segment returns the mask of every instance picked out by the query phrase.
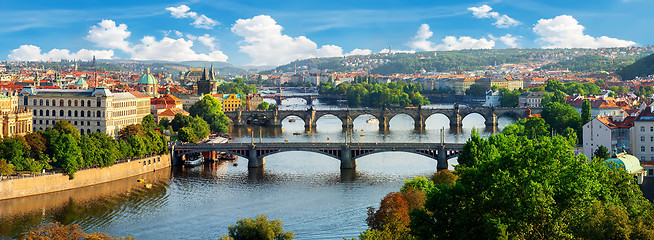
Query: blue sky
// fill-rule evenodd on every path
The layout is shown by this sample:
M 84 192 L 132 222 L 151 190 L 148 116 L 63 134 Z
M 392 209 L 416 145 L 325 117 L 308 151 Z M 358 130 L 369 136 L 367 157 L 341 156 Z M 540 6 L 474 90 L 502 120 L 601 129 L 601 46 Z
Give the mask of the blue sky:
M 186 60 L 225 61 L 238 65 L 278 65 L 302 58 L 374 53 L 387 50 L 390 44 L 392 51 L 423 51 L 492 48 L 563 48 L 582 47 L 586 48 L 651 45 L 654 1 L 646 0 L 553 0 L 437 1 L 366 0 L 352 1 L 337 0 L 327 1 L 239 1 L 233 0 L 155 1 L 151 0 L 131 1 L 60 1 L 34 0 L 27 4 L 17 1 L 4 1 L 0 14 L 0 58 L 13 60 L 88 59 L 95 55 L 99 58 L 182 61 Z

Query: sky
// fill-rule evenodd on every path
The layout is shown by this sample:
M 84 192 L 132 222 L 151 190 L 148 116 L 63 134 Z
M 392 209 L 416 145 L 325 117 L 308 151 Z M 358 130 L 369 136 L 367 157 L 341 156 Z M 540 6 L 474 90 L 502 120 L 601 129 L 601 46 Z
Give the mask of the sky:
M 654 20 L 654 0 L 500 0 L 480 1 L 462 0 L 452 1 L 430 0 L 339 0 L 321 1 L 293 0 L 287 1 L 253 0 L 200 0 L 178 1 L 143 0 L 135 1 L 113 0 L 32 0 L 28 2 L 4 0 L 0 11 L 0 59 L 15 60 L 28 60 L 93 59 L 117 59 L 183 61 L 222 61 L 241 66 L 278 66 L 298 59 L 366 54 L 391 51 L 399 52 L 440 51 L 466 49 L 543 48 L 586 48 L 640 46 L 652 45 L 654 37 L 651 25 Z

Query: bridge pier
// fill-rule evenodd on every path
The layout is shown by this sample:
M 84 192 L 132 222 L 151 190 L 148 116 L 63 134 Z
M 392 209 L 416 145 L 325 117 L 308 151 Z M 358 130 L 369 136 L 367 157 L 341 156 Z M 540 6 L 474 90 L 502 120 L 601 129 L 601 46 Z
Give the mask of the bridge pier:
M 447 152 L 444 146 L 440 145 L 442 146 L 438 146 L 438 152 L 437 169 L 440 170 L 444 169 L 448 169 L 448 161 Z
M 341 154 L 341 169 L 355 169 L 356 167 L 356 159 L 353 159 L 351 155 L 350 147 L 346 145 L 342 147 Z
M 257 152 L 255 146 L 253 145 L 249 147 L 248 156 L 248 168 L 255 168 L 264 167 L 265 163 L 265 158 L 261 157 L 260 159 L 257 155 Z
M 353 126 L 353 121 L 350 116 L 346 116 L 346 117 L 341 119 L 341 120 L 343 124 L 342 125 L 343 130 L 351 129 Z
M 414 119 L 414 126 L 416 130 L 423 130 L 425 129 L 425 125 L 426 119 L 422 114 L 416 117 L 416 119 Z
M 493 127 L 498 125 L 497 120 L 497 116 L 495 114 L 491 114 L 487 116 L 484 116 L 485 120 L 485 125 L 488 126 L 493 126 Z
M 462 120 L 461 115 L 457 114 L 455 114 L 453 115 L 448 117 L 450 121 L 450 126 L 458 128 L 462 126 Z

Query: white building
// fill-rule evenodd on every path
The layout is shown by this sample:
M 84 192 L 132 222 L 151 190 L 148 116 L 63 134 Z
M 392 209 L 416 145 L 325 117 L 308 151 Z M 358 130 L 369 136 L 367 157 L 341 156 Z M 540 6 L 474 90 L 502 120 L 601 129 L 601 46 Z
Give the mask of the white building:
M 90 89 L 37 89 L 33 87 L 25 87 L 20 93 L 19 106 L 31 109 L 33 113 L 32 126 L 34 131 L 43 130 L 49 127 L 53 127 L 56 122 L 63 120 L 67 120 L 83 134 L 89 134 L 93 132 L 104 132 L 111 136 L 117 137 L 118 131 L 127 125 L 140 123 L 144 117 L 150 113 L 150 96 L 139 92 L 113 93 L 109 90 L 104 88 Z
M 598 117 L 594 118 L 583 126 L 583 153 L 591 160 L 594 152 L 601 146 L 605 146 L 611 155 L 616 154 L 614 151 L 621 152 L 623 151 L 630 152 L 630 130 L 634 123 L 634 117 L 616 116 L 609 117 Z
M 497 107 L 501 106 L 501 96 L 499 91 L 495 91 L 489 90 L 486 94 L 486 100 L 483 106 L 486 107 Z
M 631 134 L 632 155 L 636 156 L 640 161 L 654 161 L 654 106 L 650 106 L 643 109 L 634 121 L 632 129 Z

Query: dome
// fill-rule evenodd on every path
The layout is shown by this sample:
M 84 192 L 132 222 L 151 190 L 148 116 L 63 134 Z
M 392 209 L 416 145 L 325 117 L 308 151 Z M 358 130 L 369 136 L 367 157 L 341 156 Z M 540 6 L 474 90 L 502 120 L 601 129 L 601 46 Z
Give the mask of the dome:
M 88 83 L 84 80 L 85 79 L 81 77 L 73 84 L 76 86 L 88 86 Z
M 157 84 L 157 80 L 156 79 L 150 72 L 149 67 L 146 71 L 146 73 L 141 76 L 139 80 L 138 85 L 155 85 Z
M 640 166 L 640 162 L 637 157 L 624 153 L 619 154 L 614 158 L 610 158 L 605 160 L 606 163 L 615 163 L 619 168 L 623 168 L 624 169 L 630 173 L 635 173 L 641 171 L 643 171 L 643 167 Z

